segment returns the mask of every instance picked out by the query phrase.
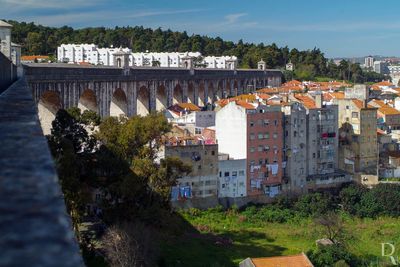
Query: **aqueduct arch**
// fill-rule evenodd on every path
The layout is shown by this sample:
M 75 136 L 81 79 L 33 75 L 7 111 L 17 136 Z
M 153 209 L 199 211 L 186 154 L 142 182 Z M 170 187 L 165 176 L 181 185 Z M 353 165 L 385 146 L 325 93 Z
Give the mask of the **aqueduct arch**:
M 118 88 L 113 93 L 110 105 L 110 116 L 114 116 L 118 117 L 121 115 L 127 116 L 128 114 L 128 107 L 127 98 L 125 93 L 122 89 Z
M 168 102 L 167 92 L 166 87 L 162 84 L 158 86 L 156 90 L 156 110 L 159 111 L 160 111 L 167 108 Z
M 195 90 L 194 85 L 193 83 L 189 83 L 188 85 L 187 96 L 187 101 L 188 103 L 192 103 L 196 104 L 195 94 Z
M 83 112 L 83 111 L 88 110 L 96 112 L 98 112 L 97 98 L 95 93 L 93 90 L 89 89 L 85 89 L 80 96 L 78 104 L 78 108 Z
M 196 103 L 200 106 L 204 106 L 206 101 L 205 99 L 206 95 L 204 84 L 202 81 L 200 84 L 199 82 L 198 93 L 198 98 L 197 96 L 198 102 Z
M 183 91 L 181 86 L 179 85 L 181 84 L 177 84 L 174 89 L 173 92 L 173 104 L 180 103 L 184 102 L 183 101 Z
M 233 87 L 232 91 L 233 90 L 232 94 L 235 96 L 237 96 L 239 93 L 238 94 L 239 90 L 239 85 L 237 80 L 234 80 Z
M 223 98 L 224 92 L 223 94 L 224 89 L 223 86 L 223 82 L 221 81 L 219 81 L 217 85 L 217 89 L 215 94 L 214 99 L 218 101 L 219 100 L 222 98 Z
M 215 98 L 215 91 L 213 82 L 209 82 L 208 87 L 207 98 L 207 102 L 212 104 L 214 102 Z
M 40 120 L 44 135 L 47 135 L 51 133 L 52 123 L 55 118 L 57 111 L 62 108 L 62 106 L 60 96 L 58 92 L 54 91 L 46 91 L 41 94 L 40 99 L 38 105 L 38 112 L 39 120 Z
M 137 93 L 136 110 L 136 114 L 138 115 L 145 116 L 149 114 L 150 110 L 150 94 L 148 88 L 145 86 L 141 86 L 138 91 Z

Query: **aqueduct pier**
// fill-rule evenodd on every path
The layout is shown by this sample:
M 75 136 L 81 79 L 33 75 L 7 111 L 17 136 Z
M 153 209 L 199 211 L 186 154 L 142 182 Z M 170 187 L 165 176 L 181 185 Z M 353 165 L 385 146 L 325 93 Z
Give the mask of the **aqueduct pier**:
M 253 91 L 266 86 L 280 86 L 282 73 L 278 70 L 250 70 L 240 69 L 236 70 L 216 69 L 193 69 L 171 68 L 123 68 L 99 66 L 85 66 L 62 64 L 26 64 L 24 68 L 24 75 L 33 93 L 34 99 L 39 108 L 39 113 L 45 109 L 53 114 L 60 108 L 78 107 L 82 109 L 88 109 L 98 112 L 102 117 L 124 115 L 128 116 L 139 115 L 145 115 L 152 111 L 159 111 L 179 102 L 188 102 L 203 106 L 223 98 Z

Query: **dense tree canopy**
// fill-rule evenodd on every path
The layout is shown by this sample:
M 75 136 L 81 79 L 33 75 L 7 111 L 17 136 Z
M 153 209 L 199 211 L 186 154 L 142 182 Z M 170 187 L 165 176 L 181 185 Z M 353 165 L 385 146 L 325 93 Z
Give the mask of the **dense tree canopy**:
M 291 62 L 295 65 L 295 72 L 284 76 L 304 80 L 311 80 L 319 76 L 348 80 L 354 82 L 373 82 L 383 80 L 385 76 L 371 72 L 363 72 L 358 64 L 353 63 L 343 60 L 338 66 L 327 59 L 321 51 L 317 48 L 301 51 L 295 48 L 279 47 L 274 43 L 267 45 L 263 43 L 257 44 L 244 42 L 240 39 L 237 43 L 230 41 L 226 41 L 218 37 L 213 38 L 194 34 L 190 35 L 186 32 L 177 32 L 170 30 L 144 28 L 143 26 L 106 28 L 102 27 L 95 27 L 76 29 L 66 26 L 58 28 L 39 25 L 33 23 L 19 22 L 10 20 L 6 22 L 13 25 L 12 37 L 15 42 L 21 44 L 23 53 L 27 55 L 39 54 L 56 56 L 57 46 L 68 43 L 93 43 L 103 47 L 129 47 L 135 52 L 151 51 L 156 52 L 177 52 L 196 51 L 201 52 L 203 56 L 212 55 L 218 56 L 227 55 L 233 55 L 238 58 L 240 68 L 256 68 L 258 60 L 265 59 L 268 68 L 284 68 L 286 63 Z

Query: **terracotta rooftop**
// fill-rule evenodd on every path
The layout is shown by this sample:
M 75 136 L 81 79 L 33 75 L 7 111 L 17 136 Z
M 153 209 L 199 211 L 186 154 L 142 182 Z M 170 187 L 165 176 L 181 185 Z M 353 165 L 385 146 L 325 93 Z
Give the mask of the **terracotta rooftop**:
M 396 110 L 396 109 L 389 106 L 383 106 L 385 107 L 380 107 L 378 108 L 378 112 L 384 115 L 400 115 L 400 111 Z
M 330 101 L 332 99 L 344 99 L 345 97 L 345 96 L 344 92 L 325 92 L 324 91 L 323 98 L 326 101 Z
M 384 86 L 393 86 L 395 85 L 388 81 L 381 81 L 383 82 L 379 82 L 372 85 L 373 86 L 383 87 Z
M 378 106 L 378 112 L 384 115 L 400 115 L 400 111 L 386 104 L 385 103 L 384 101 L 380 100 L 373 99 L 370 103 L 372 102 L 374 104 Z
M 364 101 L 357 99 L 352 99 L 353 103 L 355 104 L 357 108 L 361 109 L 364 108 Z M 368 108 L 374 108 L 374 106 L 371 106 L 373 105 L 368 104 Z
M 302 103 L 303 103 L 304 106 L 309 109 L 315 109 L 317 108 L 315 102 L 311 97 L 303 95 L 297 94 L 296 93 L 295 98 L 298 100 Z
M 236 100 L 236 104 L 246 109 L 256 109 L 256 107 L 250 103 L 247 102 L 242 100 Z
M 264 100 L 267 100 L 272 97 L 271 96 L 270 94 L 262 93 L 256 93 L 256 95 L 260 98 Z
M 283 84 L 281 85 L 283 86 L 297 86 L 302 85 L 302 82 L 301 82 L 297 80 L 292 80 L 287 82 Z
M 216 102 L 221 108 L 225 106 L 231 102 L 235 102 L 237 106 L 238 105 L 246 109 L 255 109 L 255 107 L 253 104 L 249 103 L 253 101 L 248 102 L 245 97 L 244 99 L 246 100 L 238 99 L 236 98 L 238 97 L 233 97 L 235 98 L 223 99 L 222 99 Z M 255 100 L 255 95 L 254 98 Z
M 37 59 L 49 59 L 49 56 L 37 55 L 32 55 L 30 56 L 21 56 L 21 60 L 24 61 L 29 61 Z
M 249 258 L 244 261 L 251 261 L 252 264 L 256 267 L 312 267 L 314 266 L 310 261 L 307 256 L 303 253 L 297 255 L 283 256 L 270 257 L 258 258 Z
M 183 109 L 185 109 L 189 111 L 200 111 L 201 109 L 199 107 L 192 103 L 177 103 L 176 105 Z

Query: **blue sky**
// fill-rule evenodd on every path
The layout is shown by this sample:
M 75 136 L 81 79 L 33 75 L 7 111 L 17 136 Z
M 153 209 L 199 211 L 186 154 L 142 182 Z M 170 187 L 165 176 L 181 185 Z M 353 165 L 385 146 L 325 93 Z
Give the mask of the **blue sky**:
M 0 18 L 22 21 L 31 21 L 50 26 L 60 26 L 67 25 L 77 28 L 96 26 L 114 27 L 115 26 L 142 25 L 146 27 L 169 29 L 214 36 L 219 36 L 227 40 L 235 41 L 242 39 L 247 42 L 263 42 L 267 44 L 274 42 L 281 46 L 289 46 L 289 48 L 308 49 L 318 47 L 329 57 L 344 57 L 372 55 L 400 56 L 400 1 L 396 0 L 280 0 L 185 0 L 113 0 L 0 0 Z

